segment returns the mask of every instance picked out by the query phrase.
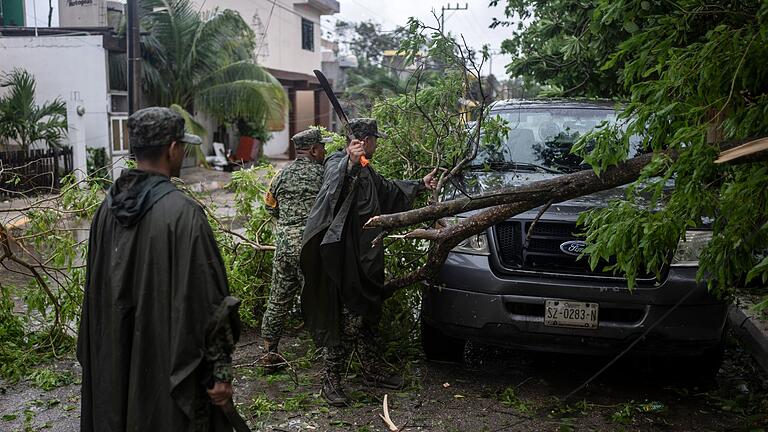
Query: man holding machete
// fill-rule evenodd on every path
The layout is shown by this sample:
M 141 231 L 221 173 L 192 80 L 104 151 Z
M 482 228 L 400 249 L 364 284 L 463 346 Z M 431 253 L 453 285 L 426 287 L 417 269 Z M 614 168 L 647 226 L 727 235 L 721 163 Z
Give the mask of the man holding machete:
M 302 296 L 302 309 L 306 323 L 317 345 L 324 348 L 324 371 L 322 395 L 332 406 L 343 406 L 349 403 L 341 385 L 341 377 L 348 357 L 356 345 L 365 382 L 369 384 L 394 389 L 401 388 L 404 383 L 401 377 L 387 372 L 375 343 L 378 325 L 382 310 L 384 278 L 384 250 L 381 243 L 372 247 L 372 243 L 381 233 L 380 229 L 363 229 L 364 223 L 372 216 L 409 210 L 415 198 L 421 192 L 436 187 L 435 170 L 420 180 L 409 181 L 405 180 L 393 181 L 384 178 L 369 165 L 362 166 L 361 159 L 374 157 L 379 138 L 385 138 L 374 119 L 358 118 L 349 121 L 350 134 L 358 139 L 348 140 L 347 148 L 328 157 L 325 163 L 323 185 L 307 221 L 301 254 L 301 265 L 306 280 Z

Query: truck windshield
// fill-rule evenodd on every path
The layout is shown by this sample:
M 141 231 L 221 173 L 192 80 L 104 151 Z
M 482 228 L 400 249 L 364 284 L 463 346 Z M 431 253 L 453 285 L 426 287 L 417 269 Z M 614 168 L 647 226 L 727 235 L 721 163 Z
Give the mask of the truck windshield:
M 489 148 L 481 148 L 471 166 L 478 167 L 485 167 L 495 170 L 513 169 L 518 170 L 535 170 L 566 173 L 588 168 L 583 162 L 581 157 L 570 153 L 571 148 L 578 138 L 605 122 L 612 123 L 616 121 L 616 112 L 610 109 L 576 108 L 522 108 L 513 110 L 501 111 L 491 114 L 497 115 L 507 121 L 510 128 L 507 139 L 499 147 Z M 631 139 L 633 156 L 636 152 L 634 148 L 640 139 Z

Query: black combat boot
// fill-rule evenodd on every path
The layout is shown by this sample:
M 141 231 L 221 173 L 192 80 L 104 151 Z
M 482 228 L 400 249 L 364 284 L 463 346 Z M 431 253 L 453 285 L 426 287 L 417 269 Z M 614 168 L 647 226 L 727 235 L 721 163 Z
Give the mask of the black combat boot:
M 286 366 L 286 363 L 284 358 L 278 354 L 278 342 L 265 339 L 264 342 L 264 347 L 266 352 L 258 361 L 258 365 L 263 368 L 265 373 L 274 373 L 280 370 Z
M 323 375 L 323 386 L 321 391 L 321 395 L 329 405 L 336 407 L 344 407 L 349 406 L 349 399 L 345 393 L 341 384 L 341 375 L 337 372 L 326 370 Z
M 366 386 L 372 386 L 395 390 L 401 390 L 405 385 L 405 380 L 398 374 L 393 372 L 387 367 L 377 362 L 361 361 L 363 382 L 364 382 Z

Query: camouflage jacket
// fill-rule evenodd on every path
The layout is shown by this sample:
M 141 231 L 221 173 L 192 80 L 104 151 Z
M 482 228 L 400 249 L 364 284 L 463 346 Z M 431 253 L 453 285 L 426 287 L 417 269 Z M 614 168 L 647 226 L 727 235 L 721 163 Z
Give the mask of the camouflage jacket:
M 277 174 L 273 179 L 265 200 L 268 212 L 277 219 L 278 226 L 282 226 L 302 228 L 305 226 L 307 217 L 313 206 L 317 195 L 322 185 L 324 172 L 323 165 L 307 158 L 299 158 Z

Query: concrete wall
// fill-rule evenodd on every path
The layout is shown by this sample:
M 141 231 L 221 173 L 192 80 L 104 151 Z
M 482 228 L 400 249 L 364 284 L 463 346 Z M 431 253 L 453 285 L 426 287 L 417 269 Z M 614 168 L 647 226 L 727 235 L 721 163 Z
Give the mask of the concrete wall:
M 206 0 L 203 5 L 204 10 L 227 9 L 238 11 L 244 19 L 256 33 L 258 62 L 263 66 L 274 69 L 311 74 L 313 69 L 319 68 L 322 60 L 320 18 L 320 12 L 316 9 L 300 5 L 294 5 L 295 0 L 275 0 L 274 7 L 271 0 Z M 302 29 L 301 25 L 302 18 L 308 19 L 314 23 L 314 51 L 303 50 L 301 42 Z M 196 0 L 199 6 L 204 0 Z
M 272 132 L 270 139 L 264 144 L 264 156 L 271 158 L 283 159 L 288 157 L 289 142 L 290 138 L 289 129 L 287 125 L 289 124 L 289 115 L 287 111 L 285 114 L 285 124 L 286 126 L 282 131 Z M 284 89 L 287 94 L 287 90 L 284 86 Z
M 84 117 L 86 146 L 91 147 L 109 147 L 109 130 L 107 113 L 109 104 L 107 93 L 108 85 L 106 50 L 102 49 L 102 36 L 42 36 L 40 37 L 0 37 L 0 73 L 8 72 L 15 68 L 23 68 L 35 76 L 37 87 L 36 96 L 39 104 L 59 97 L 65 101 L 70 99 L 72 92 L 79 92 L 79 97 L 86 109 Z

